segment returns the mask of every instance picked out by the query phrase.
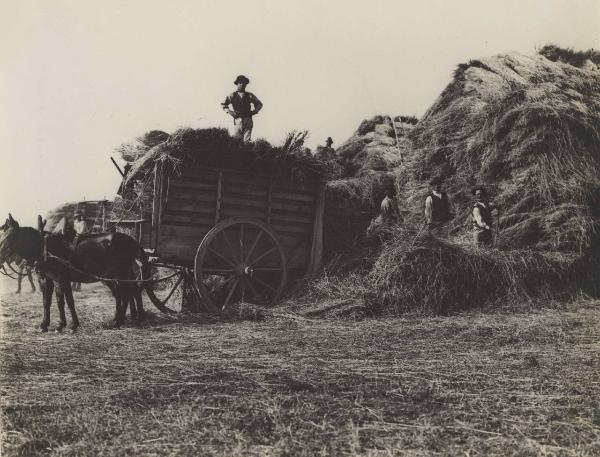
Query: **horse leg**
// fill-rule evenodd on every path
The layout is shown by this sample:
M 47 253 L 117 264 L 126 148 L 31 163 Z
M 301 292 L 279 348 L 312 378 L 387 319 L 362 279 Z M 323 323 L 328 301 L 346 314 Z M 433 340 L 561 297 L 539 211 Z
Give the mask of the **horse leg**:
M 34 291 L 35 293 L 36 289 L 32 276 L 32 272 L 31 269 L 27 269 L 27 276 L 33 293 Z
M 64 284 L 57 283 L 55 289 L 55 293 L 58 307 L 59 311 L 60 320 L 59 325 L 56 330 L 60 333 L 66 327 L 65 304 L 65 297 L 64 288 L 65 288 Z
M 135 306 L 137 309 L 137 321 L 138 325 L 141 325 L 145 319 L 145 314 L 143 306 L 142 299 L 141 288 L 136 285 L 134 287 L 134 291 L 131 303 L 132 305 L 132 310 L 134 305 L 133 302 L 134 298 L 136 303 Z
M 79 324 L 78 316 L 77 315 L 74 304 L 74 300 L 72 290 L 69 282 L 66 286 L 64 291 L 66 300 L 71 316 L 72 322 L 70 328 L 73 332 L 78 328 Z
M 52 296 L 54 289 L 54 281 L 46 277 L 42 279 L 43 289 L 43 295 L 44 317 L 42 322 L 40 325 L 40 330 L 43 332 L 47 332 L 50 321 L 50 309 L 52 300 Z
M 22 293 L 21 292 L 22 277 L 21 274 L 23 270 L 23 266 L 21 264 L 19 267 L 19 273 L 17 276 L 18 285 L 17 289 L 15 293 L 18 294 Z

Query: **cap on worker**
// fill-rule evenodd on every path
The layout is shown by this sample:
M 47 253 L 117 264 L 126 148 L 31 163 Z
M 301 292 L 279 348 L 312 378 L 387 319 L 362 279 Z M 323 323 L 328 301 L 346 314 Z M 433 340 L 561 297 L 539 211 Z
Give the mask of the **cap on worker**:
M 76 217 L 78 216 L 82 216 L 82 212 L 78 210 L 74 212 L 74 216 Z
M 430 180 L 429 184 L 432 185 L 442 184 L 444 181 L 443 177 L 439 176 L 435 176 Z
M 242 75 L 238 75 L 234 82 L 234 84 L 243 83 L 247 84 L 250 82 L 248 78 L 246 76 Z
M 482 191 L 480 192 L 486 195 L 487 195 L 487 189 L 482 185 L 477 185 L 472 188 L 472 195 L 476 195 L 477 191 Z
M 326 142 L 328 144 L 332 144 L 333 142 L 332 138 L 331 137 L 327 137 Z

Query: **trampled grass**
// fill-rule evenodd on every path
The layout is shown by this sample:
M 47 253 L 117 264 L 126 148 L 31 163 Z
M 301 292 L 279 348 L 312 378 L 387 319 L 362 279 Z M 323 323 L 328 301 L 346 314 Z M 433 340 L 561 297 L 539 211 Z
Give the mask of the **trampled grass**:
M 600 310 L 595 301 L 583 301 L 557 308 L 519 313 L 469 313 L 433 318 L 414 317 L 360 321 L 312 320 L 290 314 L 276 313 L 259 322 L 222 322 L 197 318 L 156 319 L 142 329 L 129 324 L 121 330 L 104 330 L 101 324 L 112 316 L 111 300 L 101 287 L 87 286 L 77 297 L 82 326 L 76 334 L 34 333 L 42 315 L 38 295 L 13 296 L 6 291 L 2 297 L 0 379 L 2 414 L 2 456 L 95 456 L 232 455 L 353 455 L 376 456 L 411 455 L 600 455 Z

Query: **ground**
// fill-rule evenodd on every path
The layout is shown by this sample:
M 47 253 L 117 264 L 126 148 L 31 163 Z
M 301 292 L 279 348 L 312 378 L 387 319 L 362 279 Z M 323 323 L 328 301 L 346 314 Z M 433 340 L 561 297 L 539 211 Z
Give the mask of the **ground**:
M 76 296 L 82 327 L 75 333 L 35 333 L 42 314 L 39 294 L 12 295 L 14 284 L 2 282 L 0 379 L 3 456 L 67 456 L 330 455 L 390 456 L 399 455 L 561 455 L 600 456 L 600 306 L 590 299 L 580 299 L 570 304 L 520 312 L 468 313 L 436 318 L 368 319 L 362 321 L 311 319 L 281 312 L 261 321 L 221 322 L 202 317 L 165 319 L 157 315 L 151 324 L 141 329 L 131 324 L 120 330 L 107 330 L 101 325 L 111 317 L 112 301 L 102 286 L 87 286 Z M 53 327 L 58 312 L 53 308 Z

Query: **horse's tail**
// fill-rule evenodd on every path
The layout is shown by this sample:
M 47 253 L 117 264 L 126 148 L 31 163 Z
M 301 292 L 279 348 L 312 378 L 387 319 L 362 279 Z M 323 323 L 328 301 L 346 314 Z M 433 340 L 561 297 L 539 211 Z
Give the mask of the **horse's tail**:
M 154 297 L 153 288 L 154 283 L 145 281 L 142 283 L 144 289 L 151 300 L 154 306 L 162 312 L 168 314 L 173 314 L 177 312 L 167 307 L 158 300 L 151 299 Z M 148 257 L 146 253 L 140 245 L 139 250 L 137 257 L 141 264 L 141 268 L 142 280 L 149 280 L 151 277 L 151 266 L 148 261 Z

